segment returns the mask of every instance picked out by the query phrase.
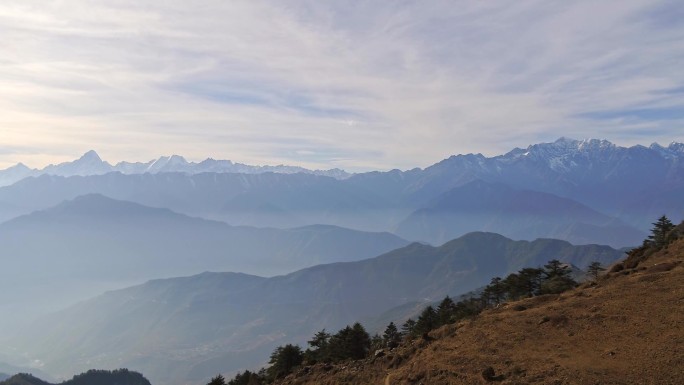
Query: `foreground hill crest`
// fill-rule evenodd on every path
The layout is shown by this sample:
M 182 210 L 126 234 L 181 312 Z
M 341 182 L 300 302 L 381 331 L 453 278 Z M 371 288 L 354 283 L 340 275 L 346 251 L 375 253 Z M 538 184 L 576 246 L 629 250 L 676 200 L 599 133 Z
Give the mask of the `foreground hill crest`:
M 620 264 L 596 281 L 586 283 L 571 291 L 557 295 L 544 295 L 506 304 L 483 312 L 478 317 L 432 331 L 429 335 L 388 351 L 379 352 L 371 358 L 336 365 L 318 364 L 304 368 L 274 384 L 305 385 L 368 384 L 391 385 L 426 384 L 439 385 L 499 383 L 504 384 L 616 384 L 684 384 L 684 352 L 681 348 L 684 341 L 684 238 L 658 251 L 647 253 L 629 268 L 624 267 L 628 263 Z

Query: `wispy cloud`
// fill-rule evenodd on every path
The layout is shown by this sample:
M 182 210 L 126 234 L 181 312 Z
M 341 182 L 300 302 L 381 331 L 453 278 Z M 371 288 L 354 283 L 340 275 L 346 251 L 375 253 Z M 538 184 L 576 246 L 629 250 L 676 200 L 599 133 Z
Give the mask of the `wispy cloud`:
M 684 76 L 684 25 L 680 24 L 681 7 L 677 2 L 625 1 L 410 2 L 232 1 L 115 1 L 105 0 L 52 2 L 20 0 L 0 2 L 0 139 L 3 145 L 36 149 L 25 153 L 0 154 L 0 165 L 22 161 L 34 166 L 70 159 L 93 147 L 107 160 L 147 160 L 162 154 L 178 153 L 195 160 L 209 156 L 259 164 L 287 163 L 319 168 L 340 167 L 352 170 L 424 166 L 458 152 L 500 153 L 513 147 L 561 136 L 607 138 L 620 143 L 684 141 Z

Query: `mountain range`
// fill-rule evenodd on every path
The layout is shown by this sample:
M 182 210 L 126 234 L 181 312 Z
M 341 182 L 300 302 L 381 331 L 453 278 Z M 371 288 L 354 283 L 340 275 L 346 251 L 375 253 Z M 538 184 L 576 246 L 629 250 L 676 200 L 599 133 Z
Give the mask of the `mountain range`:
M 434 198 L 422 208 L 415 211 L 398 225 L 396 233 L 410 239 L 416 238 L 436 244 L 442 243 L 474 229 L 498 233 L 516 239 L 554 238 L 566 240 L 574 244 L 585 244 L 598 243 L 611 245 L 617 247 L 634 244 L 645 236 L 642 232 L 617 219 L 609 217 L 575 201 L 548 193 L 529 190 L 519 190 L 500 183 L 489 183 L 478 179 L 452 189 Z
M 200 162 L 188 162 L 184 157 L 177 155 L 165 156 L 146 162 L 129 162 L 123 161 L 114 165 L 102 160 L 94 150 L 90 150 L 78 159 L 74 161 L 48 165 L 42 169 L 32 169 L 21 163 L 4 170 L 0 170 L 0 186 L 10 185 L 26 177 L 45 175 L 70 176 L 79 176 L 100 175 L 112 172 L 120 172 L 124 174 L 143 174 L 147 173 L 178 172 L 192 174 L 207 172 L 253 174 L 268 172 L 291 174 L 292 173 L 303 173 L 328 176 L 340 179 L 348 178 L 351 174 L 339 169 L 321 170 L 310 170 L 302 167 L 281 165 L 275 166 L 255 166 L 238 163 L 234 163 L 229 160 L 217 160 L 210 158 Z
M 55 310 L 78 299 L 85 299 L 105 290 L 142 282 L 149 279 L 180 276 L 208 271 L 236 271 L 267 275 L 283 274 L 298 269 L 323 263 L 358 260 L 372 257 L 408 244 L 405 240 L 388 233 L 371 233 L 324 225 L 317 225 L 288 229 L 258 228 L 239 226 L 178 214 L 167 209 L 147 207 L 139 204 L 116 200 L 95 193 L 66 201 L 54 207 L 16 218 L 0 225 L 0 239 L 3 268 L 0 272 L 0 306 L 3 316 L 0 324 L 5 330 L 8 322 L 23 323 L 31 309 Z
M 154 383 L 184 383 L 204 380 L 219 372 L 258 367 L 276 344 L 303 342 L 321 328 L 331 330 L 406 303 L 442 299 L 446 294 L 455 295 L 483 286 L 494 276 L 502 276 L 526 266 L 539 266 L 553 258 L 582 267 L 595 260 L 608 265 L 624 253 L 606 246 L 576 246 L 557 240 L 516 241 L 491 233 L 472 233 L 438 247 L 414 243 L 371 259 L 314 266 L 285 275 L 268 278 L 236 273 L 205 273 L 188 277 L 158 280 L 121 290 L 112 291 L 45 318 L 31 326 L 11 343 L 33 359 L 43 363 L 46 369 L 63 376 L 90 367 L 111 368 L 123 366 L 144 372 Z
M 168 208 L 187 215 L 223 221 L 233 225 L 287 228 L 317 224 L 325 224 L 362 230 L 395 232 L 410 240 L 439 243 L 471 231 L 495 231 L 511 237 L 530 240 L 539 237 L 556 237 L 570 241 L 609 244 L 616 247 L 633 245 L 640 242 L 653 219 L 665 214 L 677 222 L 684 213 L 684 144 L 673 143 L 666 147 L 660 145 L 621 147 L 604 140 L 593 139 L 580 141 L 562 138 L 554 142 L 535 144 L 523 149 L 516 148 L 503 155 L 488 157 L 478 154 L 456 155 L 424 169 L 361 173 L 339 178 L 300 173 L 291 174 L 267 172 L 256 174 L 229 172 L 219 168 L 195 168 L 199 174 L 172 167 L 154 167 L 155 161 L 144 168 L 122 167 L 111 173 L 95 153 L 89 153 L 75 162 L 45 168 L 51 173 L 26 178 L 0 189 L 0 221 L 50 207 L 80 195 L 96 193 L 149 206 Z M 473 186 L 500 195 L 467 193 Z M 161 163 L 188 164 L 179 157 L 171 157 Z M 447 215 L 432 215 L 446 207 Z M 513 207 L 527 208 L 532 211 L 523 213 Z M 514 221 L 500 219 L 514 214 Z M 71 172 L 56 172 L 66 166 Z M 16 174 L 20 165 L 8 170 Z M 464 196 L 470 203 L 458 203 Z
M 420 304 L 477 289 L 495 277 L 556 258 L 583 268 L 594 259 L 607 265 L 622 255 L 626 247 L 640 245 L 654 220 L 664 214 L 678 222 L 684 212 L 684 144 L 621 147 L 603 140 L 561 140 L 537 144 L 492 157 L 477 154 L 455 155 L 424 169 L 350 174 L 335 170 L 327 173 L 280 166 L 273 168 L 245 166 L 227 161 L 188 162 L 180 156 L 165 157 L 146 163 L 122 163 L 112 166 L 92 151 L 75 161 L 31 171 L 21 164 L 0 172 L 0 224 L 0 337 L 14 337 L 10 344 L 0 344 L 0 362 L 38 366 L 64 377 L 94 367 L 116 368 L 125 365 L 148 374 L 156 382 L 201 382 L 220 371 L 259 367 L 277 343 L 303 342 L 322 327 L 333 330 L 355 321 L 407 317 Z M 40 315 L 46 317 L 33 325 L 27 321 Z

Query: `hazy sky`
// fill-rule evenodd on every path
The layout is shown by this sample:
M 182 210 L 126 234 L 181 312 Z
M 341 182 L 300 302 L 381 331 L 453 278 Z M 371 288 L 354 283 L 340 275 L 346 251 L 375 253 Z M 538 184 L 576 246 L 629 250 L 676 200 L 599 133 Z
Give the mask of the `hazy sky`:
M 474 152 L 492 155 L 520 146 L 565 136 L 576 138 L 605 138 L 622 145 L 684 141 L 684 13 L 681 1 L 520 1 L 250 1 L 2 0 L 0 10 L 0 169 L 21 161 L 33 167 L 74 159 L 91 148 L 112 163 L 122 160 L 143 161 L 174 153 L 195 161 L 210 157 L 256 164 L 292 164 L 318 168 L 341 167 L 352 171 L 426 166 L 452 154 Z

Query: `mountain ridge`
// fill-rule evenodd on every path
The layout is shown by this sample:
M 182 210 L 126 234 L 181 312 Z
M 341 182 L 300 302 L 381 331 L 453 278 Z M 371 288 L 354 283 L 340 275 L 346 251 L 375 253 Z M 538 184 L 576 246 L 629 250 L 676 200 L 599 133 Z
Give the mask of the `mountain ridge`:
M 516 239 L 554 238 L 567 240 L 574 244 L 604 243 L 616 247 L 627 245 L 636 245 L 645 237 L 644 233 L 616 219 L 603 214 L 571 199 L 559 197 L 553 194 L 536 191 L 515 189 L 501 183 L 491 183 L 476 179 L 439 195 L 421 208 L 412 213 L 398 225 L 396 233 L 408 239 L 419 239 L 438 244 L 472 231 L 488 231 L 498 233 Z
M 440 385 L 500 383 L 507 384 L 557 384 L 578 385 L 603 384 L 680 384 L 684 379 L 684 372 L 680 370 L 684 357 L 680 344 L 684 335 L 684 327 L 681 321 L 684 267 L 684 239 L 679 239 L 628 268 L 627 259 L 597 278 L 561 294 L 549 294 L 501 304 L 469 319 L 446 325 L 414 340 L 407 341 L 392 349 L 383 349 L 366 359 L 330 365 L 317 363 L 298 369 L 292 374 L 273 383 L 295 385 L 377 384 L 392 385 L 418 383 Z
M 190 174 L 194 174 L 206 172 L 237 173 L 253 174 L 270 172 L 290 174 L 295 173 L 303 173 L 333 177 L 337 179 L 344 179 L 352 175 L 345 171 L 337 168 L 325 170 L 313 170 L 298 166 L 276 165 L 255 166 L 239 163 L 235 163 L 229 160 L 217 160 L 208 158 L 200 162 L 189 162 L 183 156 L 177 155 L 164 156 L 145 162 L 132 162 L 122 161 L 113 165 L 101 159 L 95 150 L 90 150 L 74 161 L 48 165 L 41 169 L 32 169 L 20 163 L 0 171 L 0 186 L 10 185 L 27 177 L 44 175 L 69 176 L 81 176 L 100 175 L 112 172 L 120 172 L 124 174 L 135 174 L 173 172 L 180 172 Z
M 475 232 L 437 247 L 414 243 L 370 259 L 313 266 L 289 274 L 265 278 L 229 273 L 205 273 L 195 276 L 152 281 L 125 289 L 109 292 L 56 314 L 30 327 L 31 331 L 15 344 L 63 375 L 96 364 L 103 368 L 119 364 L 143 372 L 156 382 L 175 383 L 198 381 L 216 373 L 212 370 L 234 370 L 258 366 L 274 346 L 283 340 L 304 342 L 314 332 L 323 328 L 333 329 L 407 302 L 441 299 L 445 294 L 457 295 L 484 285 L 493 276 L 515 271 L 524 266 L 539 265 L 555 258 L 585 266 L 593 259 L 608 263 L 618 258 L 623 252 L 604 246 L 593 245 L 577 246 L 558 240 L 514 241 L 497 234 Z M 71 346 L 69 353 L 50 351 L 50 346 Z M 87 364 L 79 357 L 88 357 Z
M 223 222 L 187 216 L 165 208 L 156 208 L 110 198 L 100 194 L 89 194 L 0 224 L 0 242 L 4 268 L 0 272 L 0 309 L 4 315 L 0 322 L 2 331 L 11 329 L 5 323 L 22 324 L 24 319 L 44 307 L 51 309 L 85 297 L 90 293 L 129 285 L 154 278 L 180 276 L 211 270 L 238 271 L 270 275 L 281 274 L 321 263 L 369 258 L 407 244 L 406 240 L 389 233 L 365 232 L 333 226 L 313 226 L 291 229 L 257 228 L 245 226 L 232 226 Z M 20 279 L 30 275 L 31 280 Z

